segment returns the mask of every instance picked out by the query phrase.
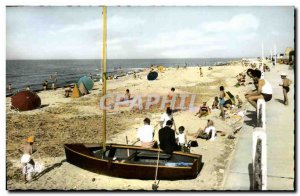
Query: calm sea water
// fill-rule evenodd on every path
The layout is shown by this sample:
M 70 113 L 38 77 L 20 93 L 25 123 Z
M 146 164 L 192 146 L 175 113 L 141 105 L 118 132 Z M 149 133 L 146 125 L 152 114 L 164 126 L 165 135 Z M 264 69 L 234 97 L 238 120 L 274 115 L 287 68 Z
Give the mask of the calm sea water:
M 28 85 L 33 90 L 41 90 L 43 82 L 46 80 L 51 84 L 50 76 L 52 75 L 57 77 L 57 86 L 60 87 L 69 83 L 73 83 L 78 81 L 80 77 L 93 75 L 95 79 L 101 72 L 101 59 L 98 60 L 6 60 L 6 84 L 12 84 L 12 88 L 13 92 L 26 88 Z M 166 67 L 175 66 L 198 66 L 196 65 L 204 66 L 215 65 L 215 63 L 223 63 L 232 60 L 238 60 L 236 59 L 223 59 L 212 58 L 208 59 L 115 59 L 107 60 L 107 69 L 110 74 L 121 72 L 126 72 L 137 69 L 150 67 L 152 64 L 156 65 L 161 64 Z

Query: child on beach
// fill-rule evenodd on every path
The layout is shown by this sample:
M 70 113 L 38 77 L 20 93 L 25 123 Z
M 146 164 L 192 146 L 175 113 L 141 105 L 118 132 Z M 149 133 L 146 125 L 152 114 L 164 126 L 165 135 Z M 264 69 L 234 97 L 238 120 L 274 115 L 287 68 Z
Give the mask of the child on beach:
M 184 153 L 184 150 L 187 145 L 187 141 L 186 134 L 184 132 L 185 128 L 182 126 L 180 126 L 179 129 L 179 133 L 177 137 L 178 144 L 180 147 L 182 152 L 183 151 Z
M 173 97 L 175 93 L 175 89 L 176 88 L 172 87 L 170 93 L 169 91 L 167 98 L 168 96 L 168 98 L 170 101 Z
M 243 103 L 241 99 L 240 100 L 239 95 L 236 95 L 237 105 L 238 108 L 241 108 Z
M 279 84 L 279 86 L 282 86 L 283 90 L 284 100 L 284 104 L 287 105 L 288 105 L 288 98 L 287 93 L 288 93 L 290 89 L 289 86 L 291 85 L 292 81 L 289 79 L 288 79 L 286 74 L 284 73 L 282 73 L 281 76 L 281 78 L 283 82 L 282 84 Z
M 218 97 L 215 97 L 214 101 L 212 105 L 212 109 L 218 109 L 219 107 L 218 108 L 219 102 Z

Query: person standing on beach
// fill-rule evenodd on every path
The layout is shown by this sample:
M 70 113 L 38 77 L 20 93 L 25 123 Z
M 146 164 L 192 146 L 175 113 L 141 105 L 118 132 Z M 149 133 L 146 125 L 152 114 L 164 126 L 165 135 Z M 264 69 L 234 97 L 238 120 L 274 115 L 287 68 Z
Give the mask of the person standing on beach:
M 160 148 L 166 153 L 171 154 L 174 152 L 172 151 L 180 151 L 180 148 L 176 142 L 175 134 L 175 130 L 172 129 L 173 122 L 172 120 L 168 120 L 166 123 L 166 126 L 160 129 L 158 133 L 159 135 Z
M 173 100 L 172 99 L 175 93 L 175 89 L 176 88 L 172 87 L 170 92 L 169 92 L 167 97 L 168 97 L 169 100 Z
M 254 70 L 252 74 L 254 79 L 258 80 L 258 90 L 254 92 L 245 94 L 245 97 L 251 105 L 255 108 L 257 108 L 257 100 L 259 99 L 263 99 L 267 102 L 271 100 L 272 98 L 272 87 L 270 83 L 266 80 L 264 79 L 260 79 L 262 74 L 260 70 Z
M 160 124 L 161 128 L 165 127 L 167 122 L 167 121 L 172 120 L 170 121 L 174 121 L 173 118 L 172 111 L 173 113 L 172 109 L 169 108 L 171 107 L 167 107 L 166 112 L 162 114 L 162 115 L 160 119 Z
M 153 126 L 150 125 L 150 120 L 149 118 L 145 118 L 144 121 L 144 125 L 138 129 L 137 136 L 137 140 L 140 141 L 141 141 L 141 146 L 144 148 L 152 148 L 154 143 L 153 144 L 154 130 Z
M 203 74 L 201 66 L 199 69 L 200 71 L 200 77 L 203 77 Z
M 22 171 L 25 179 L 25 182 L 30 181 L 31 181 L 32 177 L 32 175 L 34 171 L 35 162 L 33 160 L 31 156 L 32 155 L 34 151 L 33 146 L 34 138 L 35 137 L 31 136 L 26 139 L 26 142 L 24 146 L 23 154 L 21 158 L 21 162 L 23 167 Z
M 283 90 L 284 100 L 284 104 L 287 105 L 288 105 L 288 95 L 287 95 L 290 89 L 289 86 L 290 86 L 292 82 L 291 80 L 287 78 L 287 74 L 283 73 L 281 75 L 282 82 L 284 83 L 278 85 L 281 86 L 282 86 Z
M 12 85 L 10 83 L 8 86 L 8 92 L 11 93 L 12 91 Z
M 46 79 L 43 84 L 43 90 L 47 90 L 48 85 L 48 81 Z
M 221 109 L 220 115 L 222 118 L 222 120 L 225 120 L 225 112 L 224 107 L 226 104 L 226 99 L 225 90 L 223 86 L 220 86 L 220 93 L 219 97 L 220 101 L 219 103 L 220 111 Z

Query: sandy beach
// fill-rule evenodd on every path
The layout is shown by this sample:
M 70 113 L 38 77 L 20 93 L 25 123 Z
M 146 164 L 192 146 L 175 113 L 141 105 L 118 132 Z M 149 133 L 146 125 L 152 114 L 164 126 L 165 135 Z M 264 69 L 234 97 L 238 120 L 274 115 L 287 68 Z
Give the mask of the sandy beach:
M 63 147 L 63 143 L 101 143 L 101 127 L 102 113 L 98 106 L 101 94 L 101 85 L 97 81 L 89 94 L 79 98 L 64 98 L 64 89 L 44 91 L 38 93 L 42 101 L 42 107 L 33 111 L 19 112 L 10 109 L 10 98 L 6 98 L 6 148 L 7 190 L 151 190 L 152 181 L 142 180 L 132 180 L 110 177 L 89 172 L 79 168 L 66 162 Z M 176 94 L 198 94 L 194 106 L 199 106 L 206 100 L 211 108 L 214 97 L 219 95 L 219 86 L 224 86 L 226 91 L 230 91 L 234 95 L 239 95 L 243 102 L 243 111 L 250 107 L 243 96 L 245 92 L 251 89 L 253 85 L 234 87 L 237 81 L 236 76 L 250 67 L 245 67 L 238 61 L 225 66 L 216 66 L 210 71 L 207 66 L 202 68 L 204 76 L 200 78 L 199 67 L 179 68 L 166 68 L 163 73 L 159 73 L 158 79 L 154 81 L 147 81 L 146 77 L 148 70 L 139 74 L 139 78 L 135 79 L 130 75 L 114 80 L 109 80 L 107 84 L 108 93 L 124 93 L 127 88 L 131 91 L 132 96 L 152 94 L 166 95 L 172 87 L 176 88 Z M 159 190 L 222 190 L 222 183 L 238 138 L 239 134 L 235 134 L 233 139 L 227 138 L 243 126 L 243 118 L 237 115 L 231 114 L 224 122 L 219 116 L 220 110 L 214 110 L 207 116 L 200 118 L 195 116 L 196 111 L 182 110 L 173 114 L 177 127 L 182 126 L 186 128 L 188 140 L 194 140 L 194 136 L 199 128 L 204 128 L 208 119 L 212 119 L 218 132 L 217 139 L 213 141 L 206 141 L 202 139 L 197 139 L 199 146 L 191 148 L 191 153 L 202 154 L 204 166 L 196 179 L 190 180 L 167 181 L 162 179 L 159 184 Z M 157 107 L 153 107 L 148 110 L 136 111 L 130 110 L 126 107 L 121 107 L 118 111 L 113 110 L 108 112 L 107 123 L 107 142 L 126 144 L 126 135 L 131 145 L 136 139 L 136 131 L 142 124 L 144 118 L 149 116 L 152 125 L 156 125 L 164 111 Z M 31 135 L 35 135 L 35 145 L 37 150 L 33 155 L 33 159 L 44 165 L 46 170 L 31 182 L 25 184 L 22 176 L 20 159 L 22 155 L 22 147 L 26 138 Z M 158 129 L 156 127 L 155 137 L 157 141 Z

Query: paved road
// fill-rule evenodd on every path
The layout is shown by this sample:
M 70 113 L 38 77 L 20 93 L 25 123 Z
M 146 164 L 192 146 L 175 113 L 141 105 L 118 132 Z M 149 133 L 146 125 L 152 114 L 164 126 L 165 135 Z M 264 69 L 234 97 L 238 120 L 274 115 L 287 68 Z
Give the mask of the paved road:
M 295 130 L 294 121 L 295 123 L 294 115 L 294 70 L 288 70 L 288 66 L 282 65 L 276 65 L 276 67 L 269 72 L 265 73 L 265 78 L 272 84 L 273 90 L 273 97 L 271 101 L 267 103 L 266 108 L 267 112 L 266 116 L 267 148 L 267 172 L 268 176 L 267 181 L 267 190 L 294 190 L 294 128 Z M 250 112 L 249 110 L 245 120 L 245 124 L 239 134 L 239 138 L 234 155 L 229 168 L 226 173 L 226 177 L 224 185 L 224 190 L 250 190 L 252 181 L 251 179 L 252 150 L 252 135 L 256 122 L 255 117 L 256 113 L 254 109 L 249 106 Z M 283 72 L 287 73 L 289 78 L 293 81 L 293 84 L 289 93 L 289 105 L 285 106 L 282 102 L 283 98 L 282 87 L 277 85 L 281 83 L 280 73 Z

